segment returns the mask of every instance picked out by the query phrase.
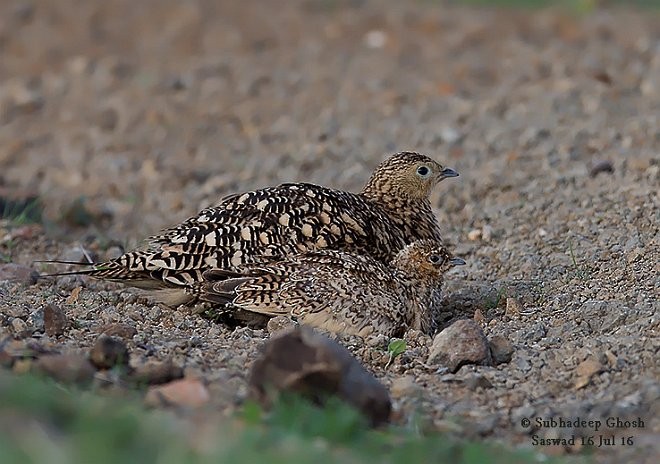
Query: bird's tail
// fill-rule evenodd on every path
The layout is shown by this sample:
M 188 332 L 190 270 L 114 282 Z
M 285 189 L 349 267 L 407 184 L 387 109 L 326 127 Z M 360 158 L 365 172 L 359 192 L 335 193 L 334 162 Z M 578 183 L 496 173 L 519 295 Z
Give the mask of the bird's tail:
M 77 275 L 89 275 L 93 277 L 110 278 L 124 269 L 115 263 L 109 262 L 103 263 L 81 262 L 62 260 L 36 260 L 32 263 L 39 263 L 62 264 L 78 266 L 92 266 L 88 269 L 79 269 L 71 271 L 44 274 L 40 274 L 38 278 L 42 278 Z

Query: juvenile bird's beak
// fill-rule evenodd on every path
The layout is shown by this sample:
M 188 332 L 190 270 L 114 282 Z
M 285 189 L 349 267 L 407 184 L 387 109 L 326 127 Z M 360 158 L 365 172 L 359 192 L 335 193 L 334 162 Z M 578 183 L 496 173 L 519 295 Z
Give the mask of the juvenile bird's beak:
M 461 265 L 466 265 L 466 261 L 460 258 L 455 257 L 450 259 L 450 263 L 454 266 Z
M 441 172 L 441 178 L 445 179 L 443 178 L 457 177 L 459 176 L 458 172 L 451 168 L 444 168 Z

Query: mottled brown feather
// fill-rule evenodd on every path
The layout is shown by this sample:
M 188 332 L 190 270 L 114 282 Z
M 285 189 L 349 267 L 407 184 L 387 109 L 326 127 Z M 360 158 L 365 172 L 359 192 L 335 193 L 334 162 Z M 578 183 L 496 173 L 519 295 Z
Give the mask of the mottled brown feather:
M 334 332 L 364 336 L 375 332 L 394 337 L 409 328 L 429 332 L 432 327 L 431 308 L 438 305 L 444 273 L 451 267 L 463 261 L 454 258 L 439 241 L 426 240 L 407 245 L 388 266 L 368 256 L 352 254 L 335 250 L 321 250 L 308 252 L 265 266 L 246 266 L 241 276 L 229 276 L 211 271 L 204 274 L 206 280 L 198 289 L 200 299 L 220 306 L 221 310 L 251 312 L 271 317 L 281 315 L 295 317 L 299 322 Z

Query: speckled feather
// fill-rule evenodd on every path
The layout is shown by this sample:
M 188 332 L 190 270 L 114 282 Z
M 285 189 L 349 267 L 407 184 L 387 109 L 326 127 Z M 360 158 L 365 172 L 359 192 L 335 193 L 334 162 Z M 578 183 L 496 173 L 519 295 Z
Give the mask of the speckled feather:
M 366 255 L 358 255 L 335 250 L 322 250 L 309 252 L 266 266 L 246 266 L 241 273 L 213 270 L 204 273 L 206 282 L 197 287 L 200 300 L 216 304 L 221 310 L 250 312 L 272 317 L 281 315 L 292 316 L 302 323 L 333 332 L 365 336 L 376 333 L 392 336 L 400 335 L 409 328 L 429 332 L 432 327 L 431 308 L 439 304 L 444 274 L 451 266 L 464 263 L 459 259 L 454 259 L 444 246 L 437 241 L 425 240 L 408 245 L 398 253 L 389 266 Z
M 306 251 L 329 248 L 369 255 L 382 262 L 389 262 L 404 245 L 420 239 L 440 239 L 441 235 L 428 198 L 433 187 L 444 178 L 457 176 L 456 172 L 419 153 L 403 152 L 393 155 L 379 165 L 361 192 L 356 194 L 306 183 L 289 183 L 226 197 L 214 206 L 205 209 L 195 216 L 146 240 L 145 245 L 108 262 L 99 264 L 93 269 L 79 272 L 98 278 L 121 281 L 141 288 L 188 287 L 202 280 L 203 272 L 210 269 L 231 270 L 243 265 L 266 263 Z M 169 304 L 181 304 L 190 299 L 189 292 L 180 292 L 177 297 L 166 299 Z

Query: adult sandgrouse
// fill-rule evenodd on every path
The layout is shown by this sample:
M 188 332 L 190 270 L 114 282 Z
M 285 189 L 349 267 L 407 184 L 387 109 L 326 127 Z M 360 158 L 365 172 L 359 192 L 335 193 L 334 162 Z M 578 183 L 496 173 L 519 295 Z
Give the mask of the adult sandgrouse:
M 432 307 L 438 306 L 444 273 L 454 265 L 465 264 L 462 259 L 453 257 L 439 241 L 423 240 L 405 246 L 388 265 L 368 256 L 327 249 L 307 252 L 269 265 L 246 266 L 242 273 L 237 273 L 221 270 L 211 270 L 204 273 L 205 282 L 198 287 L 200 299 L 218 305 L 218 311 L 255 313 L 271 317 L 281 315 L 292 316 L 300 322 L 332 332 L 365 337 L 374 333 L 400 337 L 408 328 L 428 332 L 432 326 Z
M 93 269 L 75 272 L 103 279 L 120 281 L 141 288 L 161 290 L 160 299 L 172 306 L 190 302 L 193 298 L 188 288 L 201 281 L 203 272 L 210 269 L 234 270 L 240 265 L 265 263 L 310 250 L 326 248 L 366 254 L 380 261 L 389 262 L 404 245 L 420 239 L 441 239 L 440 231 L 429 201 L 430 190 L 443 178 L 459 176 L 453 169 L 444 167 L 427 156 L 411 152 L 402 152 L 393 155 L 379 165 L 360 193 L 355 194 L 307 183 L 289 183 L 225 197 L 220 202 L 179 224 L 147 239 L 144 245 L 113 260 L 95 265 Z

